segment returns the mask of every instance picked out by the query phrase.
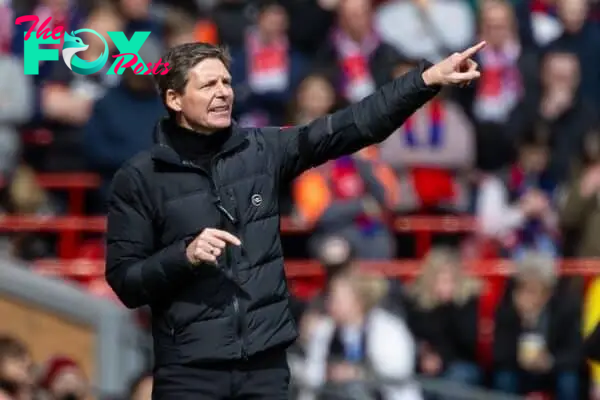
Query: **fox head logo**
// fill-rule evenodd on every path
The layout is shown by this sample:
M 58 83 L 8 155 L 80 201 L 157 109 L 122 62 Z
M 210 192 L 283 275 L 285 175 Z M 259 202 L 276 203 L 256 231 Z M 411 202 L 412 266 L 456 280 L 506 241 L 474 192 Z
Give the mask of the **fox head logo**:
M 100 71 L 106 63 L 108 59 L 108 45 L 104 37 L 93 30 L 89 29 L 82 29 L 69 33 L 65 32 L 64 37 L 64 41 L 62 51 L 63 60 L 69 69 L 76 73 L 84 75 L 89 75 Z M 77 53 L 87 50 L 90 47 L 84 43 L 82 39 L 76 36 L 78 34 L 85 32 L 93 33 L 101 39 L 105 47 L 99 58 L 94 61 L 86 61 L 77 56 Z

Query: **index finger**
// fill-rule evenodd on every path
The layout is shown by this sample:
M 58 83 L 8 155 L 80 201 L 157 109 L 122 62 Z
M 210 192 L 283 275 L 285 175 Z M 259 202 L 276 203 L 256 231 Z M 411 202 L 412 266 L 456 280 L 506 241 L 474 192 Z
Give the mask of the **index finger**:
M 461 59 L 465 60 L 470 58 L 473 56 L 487 45 L 487 41 L 482 41 L 477 44 L 464 51 L 460 54 L 461 58 Z
M 226 231 L 217 229 L 214 229 L 210 231 L 214 236 L 229 243 L 238 246 L 242 245 L 241 244 L 241 242 L 237 237 L 230 233 Z

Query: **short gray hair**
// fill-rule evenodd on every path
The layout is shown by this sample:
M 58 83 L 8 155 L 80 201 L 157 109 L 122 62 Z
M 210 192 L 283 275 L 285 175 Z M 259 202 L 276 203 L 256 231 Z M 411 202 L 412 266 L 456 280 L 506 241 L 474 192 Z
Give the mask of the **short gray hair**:
M 553 288 L 556 283 L 558 278 L 557 273 L 557 267 L 555 259 L 549 255 L 541 252 L 533 251 L 527 251 L 517 263 L 515 274 L 515 278 L 519 281 L 534 279 L 539 281 L 549 288 Z

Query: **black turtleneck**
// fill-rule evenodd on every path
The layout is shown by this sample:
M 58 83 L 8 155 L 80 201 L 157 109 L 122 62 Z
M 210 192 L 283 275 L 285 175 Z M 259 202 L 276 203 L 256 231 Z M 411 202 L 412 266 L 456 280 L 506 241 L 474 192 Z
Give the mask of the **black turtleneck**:
M 167 123 L 168 130 L 167 132 L 171 146 L 180 156 L 184 160 L 192 161 L 193 162 L 207 171 L 209 171 L 212 158 L 220 151 L 225 143 L 231 135 L 231 130 L 227 129 L 209 134 L 198 133 L 190 129 L 185 128 L 178 125 L 172 120 Z

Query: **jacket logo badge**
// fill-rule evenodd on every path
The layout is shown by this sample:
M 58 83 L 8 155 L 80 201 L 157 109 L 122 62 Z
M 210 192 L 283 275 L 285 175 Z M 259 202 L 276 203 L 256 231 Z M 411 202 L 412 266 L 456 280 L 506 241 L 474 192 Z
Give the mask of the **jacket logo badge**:
M 263 200 L 261 195 L 257 194 L 253 194 L 251 197 L 251 201 L 253 205 L 258 207 L 259 206 L 262 204 L 262 200 Z

